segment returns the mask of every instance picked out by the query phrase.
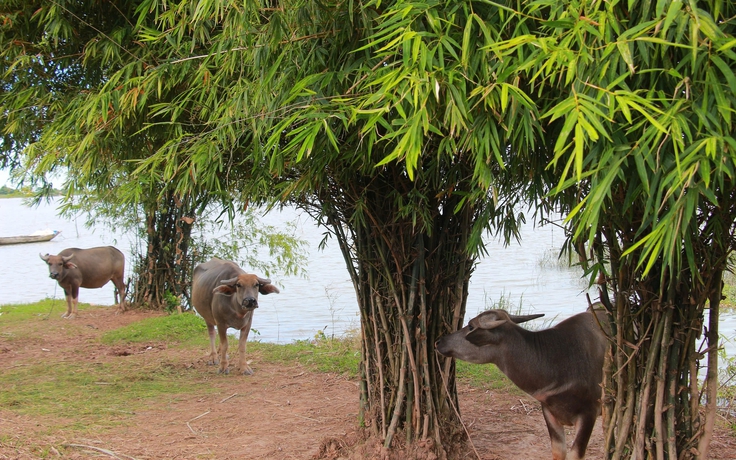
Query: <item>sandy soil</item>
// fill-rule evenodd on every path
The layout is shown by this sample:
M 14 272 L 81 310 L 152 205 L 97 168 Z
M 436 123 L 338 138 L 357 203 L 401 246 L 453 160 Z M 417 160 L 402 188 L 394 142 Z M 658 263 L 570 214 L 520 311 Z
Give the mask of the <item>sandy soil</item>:
M 366 445 L 361 441 L 357 425 L 358 395 L 357 382 L 338 375 L 312 372 L 296 364 L 288 366 L 264 362 L 255 354 L 250 356 L 254 376 L 218 376 L 213 368 L 204 364 L 205 349 L 197 355 L 164 346 L 104 346 L 96 339 L 104 332 L 156 314 L 137 310 L 116 316 L 111 307 L 84 310 L 74 322 L 52 317 L 43 325 L 49 333 L 10 342 L 0 333 L 0 371 L 34 361 L 54 362 L 73 359 L 112 362 L 146 354 L 148 359 L 158 359 L 163 353 L 167 362 L 197 370 L 215 389 L 214 393 L 177 395 L 137 411 L 123 428 L 112 432 L 88 427 L 87 433 L 49 430 L 63 418 L 61 414 L 44 417 L 22 416 L 0 406 L 0 459 L 68 458 L 169 459 L 307 459 L 376 458 L 380 449 Z M 491 460 L 551 459 L 549 440 L 538 404 L 532 398 L 460 385 L 460 408 L 473 445 L 459 455 L 463 458 Z M 711 445 L 710 459 L 736 459 L 736 437 L 720 427 Z M 588 450 L 588 459 L 602 459 L 602 429 L 598 424 Z M 54 328 L 74 329 L 74 334 L 52 332 Z

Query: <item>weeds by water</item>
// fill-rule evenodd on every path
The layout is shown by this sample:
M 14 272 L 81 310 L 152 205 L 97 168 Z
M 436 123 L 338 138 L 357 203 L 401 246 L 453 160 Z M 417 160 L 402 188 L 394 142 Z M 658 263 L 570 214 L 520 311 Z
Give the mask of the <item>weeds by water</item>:
M 724 272 L 723 279 L 723 294 L 725 298 L 722 301 L 720 306 L 722 311 L 732 312 L 736 311 L 736 274 L 729 272 Z

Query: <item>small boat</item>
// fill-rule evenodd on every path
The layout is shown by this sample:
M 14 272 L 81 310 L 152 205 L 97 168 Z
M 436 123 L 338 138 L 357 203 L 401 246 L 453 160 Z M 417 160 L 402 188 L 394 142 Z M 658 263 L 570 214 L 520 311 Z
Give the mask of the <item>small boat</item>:
M 19 244 L 41 242 L 49 241 L 58 235 L 62 231 L 54 231 L 50 233 L 46 232 L 41 233 L 37 232 L 29 235 L 12 236 L 6 237 L 0 237 L 0 245 L 6 245 Z

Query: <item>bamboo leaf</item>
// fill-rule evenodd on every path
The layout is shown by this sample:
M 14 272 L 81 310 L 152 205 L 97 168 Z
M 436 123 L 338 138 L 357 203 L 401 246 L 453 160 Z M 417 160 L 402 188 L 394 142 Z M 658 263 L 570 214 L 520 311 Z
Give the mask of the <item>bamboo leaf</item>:
M 616 44 L 618 48 L 620 54 L 624 61 L 628 66 L 631 73 L 635 73 L 634 62 L 629 43 L 624 41 L 617 41 Z

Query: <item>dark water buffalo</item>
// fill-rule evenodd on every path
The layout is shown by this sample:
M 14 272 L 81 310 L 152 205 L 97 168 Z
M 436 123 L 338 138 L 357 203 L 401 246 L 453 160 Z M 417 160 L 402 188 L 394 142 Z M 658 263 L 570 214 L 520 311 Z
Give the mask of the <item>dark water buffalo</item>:
M 543 415 L 550 435 L 554 460 L 576 460 L 583 459 L 595 423 L 601 409 L 603 368 L 607 347 L 608 320 L 602 307 L 575 315 L 548 329 L 537 331 L 526 330 L 517 324 L 543 315 L 514 316 L 503 310 L 489 310 L 470 320 L 468 325 L 454 333 L 440 338 L 436 344 L 437 351 L 443 355 L 478 364 L 493 363 L 520 388 L 541 402 Z M 576 434 L 570 453 L 567 454 L 564 425 L 574 425 Z
M 49 276 L 57 281 L 64 290 L 67 303 L 67 311 L 61 317 L 70 318 L 75 318 L 77 311 L 79 288 L 99 288 L 105 286 L 109 280 L 113 282 L 119 294 L 119 304 L 116 294 L 116 299 L 121 311 L 125 311 L 125 298 L 126 290 L 124 282 L 124 273 L 125 259 L 123 254 L 117 249 L 111 246 L 105 246 L 86 249 L 70 248 L 65 249 L 57 255 L 39 255 L 49 266 Z
M 236 264 L 230 261 L 215 258 L 197 266 L 193 273 L 191 296 L 192 305 L 204 319 L 207 325 L 210 342 L 210 352 L 208 364 L 218 364 L 215 343 L 215 324 L 220 339 L 219 356 L 219 373 L 229 373 L 227 353 L 228 348 L 227 331 L 229 327 L 240 330 L 239 343 L 239 371 L 246 375 L 252 375 L 253 371 L 247 364 L 245 356 L 246 344 L 252 321 L 254 309 L 258 307 L 258 294 L 280 293 L 278 288 L 271 284 L 269 280 L 247 273 Z

